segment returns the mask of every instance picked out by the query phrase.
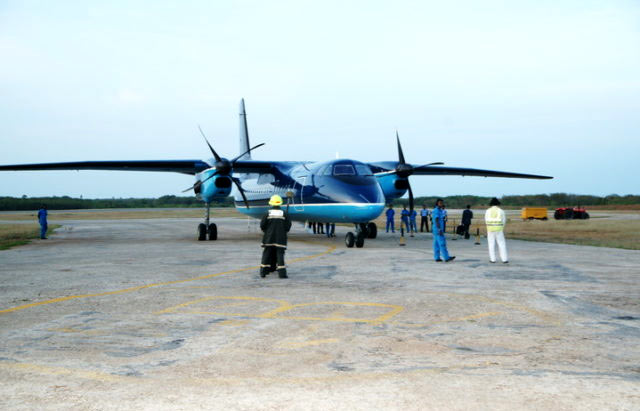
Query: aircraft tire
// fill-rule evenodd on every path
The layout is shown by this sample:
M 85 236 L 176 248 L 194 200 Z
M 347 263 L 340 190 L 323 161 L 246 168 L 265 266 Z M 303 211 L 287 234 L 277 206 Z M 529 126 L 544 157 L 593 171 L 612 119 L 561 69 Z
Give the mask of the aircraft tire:
M 367 224 L 367 238 L 371 239 L 375 239 L 377 236 L 377 226 L 375 223 L 371 222 Z
M 210 223 L 207 231 L 208 237 L 209 241 L 213 241 L 217 240 L 217 227 L 215 223 Z
M 359 232 L 355 240 L 355 246 L 358 248 L 362 248 L 364 245 L 365 240 L 366 236 L 363 232 Z
M 202 223 L 198 225 L 197 235 L 198 233 L 198 241 L 202 241 L 206 240 L 207 230 L 206 224 Z
M 353 248 L 353 247 L 355 243 L 355 237 L 353 233 L 352 232 L 348 232 L 345 237 L 345 243 L 348 248 Z

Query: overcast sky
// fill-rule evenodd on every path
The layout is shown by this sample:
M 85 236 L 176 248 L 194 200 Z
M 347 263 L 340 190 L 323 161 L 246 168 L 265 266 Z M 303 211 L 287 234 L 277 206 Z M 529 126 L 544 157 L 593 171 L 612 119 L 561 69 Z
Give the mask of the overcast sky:
M 324 161 L 339 156 L 364 161 L 396 160 L 395 129 L 399 131 L 407 161 L 418 164 L 442 160 L 446 165 L 554 175 L 551 181 L 417 176 L 411 179 L 416 195 L 492 195 L 564 192 L 602 195 L 640 193 L 640 3 L 636 1 L 247 1 L 136 2 L 132 1 L 0 1 L 0 164 L 94 160 L 197 159 L 211 157 L 196 127 L 201 124 L 217 151 L 229 157 L 238 154 L 238 101 L 246 98 L 251 143 L 268 143 L 254 154 L 255 159 Z M 0 195 L 112 197 L 176 195 L 193 183 L 191 176 L 168 173 L 71 171 L 63 172 L 0 172 Z

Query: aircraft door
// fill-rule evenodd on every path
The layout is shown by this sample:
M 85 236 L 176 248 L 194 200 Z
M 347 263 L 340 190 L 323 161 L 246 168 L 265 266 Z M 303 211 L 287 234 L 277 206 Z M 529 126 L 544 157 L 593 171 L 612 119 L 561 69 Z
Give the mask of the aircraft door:
M 298 190 L 299 188 L 299 195 L 295 196 L 294 197 L 294 210 L 297 211 L 304 211 L 303 195 L 305 183 L 306 183 L 306 176 L 302 176 L 304 177 L 298 177 L 295 182 L 299 185 Z

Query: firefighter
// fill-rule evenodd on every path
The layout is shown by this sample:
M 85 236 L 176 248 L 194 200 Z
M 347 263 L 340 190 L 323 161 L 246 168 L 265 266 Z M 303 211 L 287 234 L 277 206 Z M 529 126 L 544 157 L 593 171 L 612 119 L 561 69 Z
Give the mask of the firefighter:
M 262 219 L 260 225 L 261 229 L 264 233 L 262 243 L 263 251 L 260 272 L 260 276 L 263 278 L 271 272 L 277 270 L 280 278 L 288 278 L 286 271 L 284 256 L 287 245 L 287 234 L 291 227 L 291 221 L 287 213 L 279 207 L 283 204 L 282 198 L 278 195 L 274 195 L 270 198 L 269 205 L 272 207 Z
M 441 252 L 445 262 L 449 262 L 454 260 L 456 256 L 449 256 L 447 248 L 444 228 L 445 222 L 444 220 L 445 216 L 443 212 L 444 210 L 444 201 L 441 199 L 437 199 L 436 205 L 431 214 L 432 216 L 432 221 L 433 243 L 434 259 L 436 262 L 440 262 L 444 261 L 440 257 Z
M 487 238 L 490 262 L 496 263 L 495 246 L 496 242 L 498 245 L 500 256 L 503 263 L 508 263 L 508 257 L 504 233 L 504 228 L 506 221 L 506 217 L 504 211 L 498 207 L 501 204 L 497 198 L 493 198 L 490 202 L 490 207 L 485 213 L 485 220 L 487 231 Z

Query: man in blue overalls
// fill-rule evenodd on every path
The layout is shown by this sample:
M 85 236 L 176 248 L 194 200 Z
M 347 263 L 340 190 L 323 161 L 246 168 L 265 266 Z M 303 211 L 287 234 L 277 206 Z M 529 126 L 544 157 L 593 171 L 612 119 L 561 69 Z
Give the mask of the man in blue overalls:
M 409 233 L 410 231 L 409 220 L 409 216 L 410 214 L 408 209 L 407 211 L 406 205 L 403 205 L 403 209 L 401 212 L 401 228 L 404 227 L 406 232 Z
M 41 227 L 40 234 L 40 238 L 42 239 L 46 239 L 46 235 L 48 227 L 47 220 L 47 209 L 46 205 L 43 204 L 39 211 L 38 212 L 38 217 L 39 223 Z
M 411 233 L 411 237 L 413 237 L 415 232 L 417 232 L 417 228 L 416 221 L 417 213 L 415 209 L 411 209 L 409 215 L 410 225 Z
M 389 208 L 386 211 L 386 219 L 387 217 L 386 224 L 386 230 L 387 234 L 389 232 L 389 228 L 391 228 L 393 234 L 394 232 L 395 234 L 394 219 L 395 212 L 393 209 L 391 204 L 389 204 Z
M 446 240 L 444 232 L 444 220 L 445 216 L 443 212 L 444 210 L 444 203 L 442 199 L 438 199 L 436 202 L 436 206 L 432 212 L 432 222 L 433 242 L 434 258 L 436 262 L 441 262 L 444 260 L 439 257 L 441 252 L 445 262 L 449 262 L 455 259 L 455 256 L 450 256 L 447 249 Z

